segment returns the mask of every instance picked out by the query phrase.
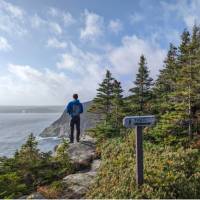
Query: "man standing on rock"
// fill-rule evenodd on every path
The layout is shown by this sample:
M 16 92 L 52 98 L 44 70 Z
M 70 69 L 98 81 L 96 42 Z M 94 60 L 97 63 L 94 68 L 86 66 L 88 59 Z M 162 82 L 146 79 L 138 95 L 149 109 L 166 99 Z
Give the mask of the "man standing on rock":
M 74 141 L 74 125 L 76 125 L 76 139 L 78 143 L 80 140 L 80 114 L 83 113 L 83 108 L 82 104 L 78 99 L 78 94 L 73 94 L 73 98 L 74 100 L 70 102 L 69 103 L 66 108 L 67 110 L 67 114 L 68 112 L 71 117 L 70 126 L 71 133 L 70 131 L 70 143 L 73 143 Z

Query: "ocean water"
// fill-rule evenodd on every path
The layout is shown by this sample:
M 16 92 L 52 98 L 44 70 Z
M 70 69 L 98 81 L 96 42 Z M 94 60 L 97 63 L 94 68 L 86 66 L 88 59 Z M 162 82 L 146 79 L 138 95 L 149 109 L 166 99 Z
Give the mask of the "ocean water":
M 13 155 L 17 148 L 18 149 L 19 149 L 21 145 L 25 142 L 28 136 L 31 132 L 35 135 L 38 142 L 38 145 L 41 151 L 46 152 L 51 150 L 52 152 L 56 145 L 60 143 L 61 139 L 54 137 L 47 138 L 43 138 L 39 137 L 39 135 L 42 131 L 42 130 L 48 126 L 54 121 L 62 114 L 60 113 L 0 113 L 0 156 L 7 156 L 9 157 Z

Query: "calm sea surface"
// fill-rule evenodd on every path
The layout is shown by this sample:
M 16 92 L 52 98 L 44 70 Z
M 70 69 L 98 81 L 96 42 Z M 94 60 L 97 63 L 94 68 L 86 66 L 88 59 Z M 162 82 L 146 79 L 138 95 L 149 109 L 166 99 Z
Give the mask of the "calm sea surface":
M 40 147 L 41 151 L 46 151 L 53 150 L 56 145 L 60 142 L 60 139 L 56 138 L 57 137 L 47 138 L 43 138 L 39 137 L 39 135 L 43 129 L 47 127 L 61 115 L 61 113 L 0 113 L 0 156 L 12 156 L 16 150 L 17 149 L 25 142 L 28 136 L 31 132 L 35 135 L 39 144 L 39 149 Z

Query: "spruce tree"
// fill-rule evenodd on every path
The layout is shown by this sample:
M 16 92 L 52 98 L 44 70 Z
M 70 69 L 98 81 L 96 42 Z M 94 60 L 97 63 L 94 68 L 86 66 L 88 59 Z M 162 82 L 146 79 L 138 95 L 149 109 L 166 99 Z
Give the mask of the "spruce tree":
M 121 82 L 120 82 L 116 80 L 114 80 L 113 85 L 113 93 L 112 108 L 112 112 L 113 124 L 115 128 L 120 128 L 122 125 L 122 120 L 124 116 L 124 108 L 125 104 L 124 106 L 123 93 L 122 95 L 123 91 L 123 90 L 121 86 Z
M 156 80 L 155 87 L 158 93 L 158 96 L 163 95 L 161 96 L 166 95 L 174 91 L 176 86 L 175 84 L 177 75 L 176 69 L 177 61 L 177 48 L 172 44 L 170 44 L 169 50 L 166 58 L 164 61 L 164 66 L 162 70 L 160 70 L 160 73 L 158 79 Z
M 158 115 L 162 115 L 163 114 L 167 111 L 171 110 L 171 101 L 170 97 L 171 93 L 175 91 L 176 89 L 176 80 L 178 76 L 177 63 L 177 48 L 172 44 L 170 44 L 169 51 L 168 51 L 166 59 L 164 61 L 164 65 L 162 70 L 160 70 L 160 73 L 155 83 L 155 85 L 153 89 L 154 98 L 156 98 L 153 101 L 154 105 L 154 109 Z
M 195 128 L 198 132 L 197 127 L 195 127 L 195 123 L 197 116 L 196 116 L 198 108 L 199 110 L 200 108 L 200 62 L 199 63 L 200 59 L 199 57 L 200 55 L 200 27 L 194 25 L 192 33 L 190 46 L 189 53 L 189 63 L 188 68 L 186 72 L 188 75 L 189 76 L 187 84 L 188 88 L 188 109 L 189 127 L 189 131 L 188 131 L 190 136 L 193 137 L 193 134 Z
M 173 127 L 175 131 L 176 129 L 176 134 L 183 134 L 188 126 L 189 114 L 189 86 L 191 79 L 190 69 L 191 65 L 190 60 L 190 47 L 191 43 L 189 30 L 184 30 L 181 37 L 181 43 L 177 51 L 172 51 L 172 47 L 171 45 L 165 63 L 165 68 L 161 72 L 157 81 L 154 89 L 157 93 L 156 97 L 157 96 L 160 101 L 160 106 L 159 111 L 161 111 L 160 115 L 162 120 L 158 126 L 161 126 L 165 132 L 173 133 Z
M 156 94 L 157 100 L 156 102 L 160 117 L 163 113 L 162 120 L 166 122 L 161 126 L 167 126 L 167 121 L 173 128 L 173 122 L 177 128 L 179 124 L 179 128 L 180 129 L 176 128 L 176 133 L 188 133 L 191 137 L 194 127 L 195 114 L 199 106 L 200 109 L 199 102 L 200 98 L 199 97 L 200 88 L 199 79 L 200 75 L 199 68 L 200 68 L 199 61 L 200 39 L 199 27 L 194 26 L 193 31 L 191 37 L 189 31 L 185 30 L 184 31 L 181 37 L 181 43 L 179 47 L 177 52 L 175 47 L 170 44 L 170 49 L 168 53 L 164 68 L 161 72 L 155 85 L 154 91 Z
M 36 137 L 35 137 L 32 132 L 28 137 L 28 138 L 25 144 L 23 144 L 20 150 L 16 155 L 18 155 L 19 158 L 25 162 L 35 162 L 35 161 L 40 159 L 40 155 L 38 146 L 38 142 L 36 141 Z
M 192 109 L 195 115 L 196 112 L 195 107 L 199 107 L 200 108 L 199 104 L 200 98 L 200 59 L 200 27 L 194 25 L 192 34 L 191 39 L 190 49 L 189 68 L 190 85 L 191 89 L 191 103 L 192 101 L 191 107 L 191 111 Z
M 135 86 L 128 91 L 130 91 L 132 95 L 131 96 L 132 102 L 134 106 L 135 109 L 133 110 L 138 114 L 142 114 L 147 113 L 149 109 L 147 104 L 148 104 L 152 96 L 151 89 L 152 84 L 153 80 L 149 75 L 149 71 L 147 65 L 146 59 L 143 54 L 140 58 L 138 73 L 136 75 L 136 81 L 134 82 Z
M 97 94 L 93 101 L 93 102 L 89 110 L 91 112 L 98 114 L 100 114 L 103 119 L 105 119 L 105 120 L 107 123 L 110 119 L 112 107 L 113 91 L 113 83 L 114 77 L 113 79 L 112 75 L 108 69 L 106 72 L 106 75 L 104 79 L 100 85 L 99 83 L 99 87 L 97 90 Z
M 179 76 L 177 82 L 177 90 L 175 94 L 178 111 L 184 112 L 185 114 L 185 120 L 187 121 L 188 127 L 188 133 L 191 138 L 192 136 L 192 127 L 193 125 L 192 108 L 195 102 L 195 98 L 196 94 L 195 95 L 194 91 L 198 84 L 196 75 L 195 70 L 196 72 L 195 65 L 195 52 L 197 49 L 197 40 L 196 36 L 197 30 L 194 26 L 192 38 L 191 39 L 190 34 L 189 32 L 185 30 L 182 35 L 182 41 L 179 49 L 180 53 L 179 58 Z

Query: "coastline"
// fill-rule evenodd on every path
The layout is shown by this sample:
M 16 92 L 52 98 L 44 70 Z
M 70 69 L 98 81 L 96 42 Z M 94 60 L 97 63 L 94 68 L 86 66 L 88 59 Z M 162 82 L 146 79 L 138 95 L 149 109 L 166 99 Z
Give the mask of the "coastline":
M 42 137 L 39 136 L 42 131 L 60 116 L 60 113 L 0 113 L 0 157 L 4 156 L 11 157 L 17 149 L 19 149 L 21 145 L 25 142 L 29 134 L 32 133 L 36 136 L 41 151 L 46 151 L 53 150 L 55 146 L 59 143 L 60 139 L 61 138 L 55 137 L 50 137 L 46 138 Z

